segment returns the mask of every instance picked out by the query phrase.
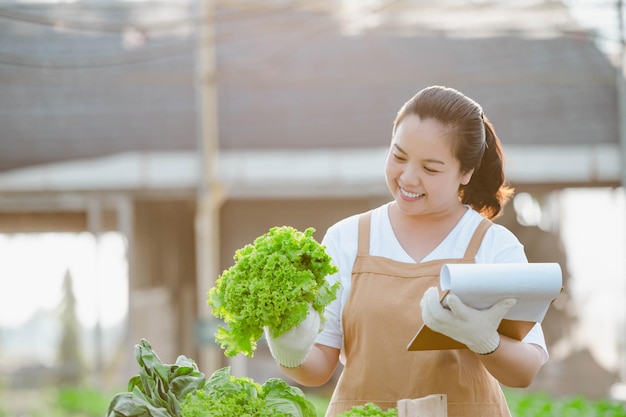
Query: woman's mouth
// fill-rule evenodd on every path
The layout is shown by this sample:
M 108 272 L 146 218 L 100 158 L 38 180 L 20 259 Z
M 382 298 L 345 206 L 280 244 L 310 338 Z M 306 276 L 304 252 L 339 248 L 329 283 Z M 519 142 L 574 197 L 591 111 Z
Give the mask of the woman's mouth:
M 424 193 L 415 193 L 407 191 L 401 188 L 400 187 L 400 192 L 402 195 L 403 196 L 410 199 L 415 199 L 421 197 L 425 195 Z

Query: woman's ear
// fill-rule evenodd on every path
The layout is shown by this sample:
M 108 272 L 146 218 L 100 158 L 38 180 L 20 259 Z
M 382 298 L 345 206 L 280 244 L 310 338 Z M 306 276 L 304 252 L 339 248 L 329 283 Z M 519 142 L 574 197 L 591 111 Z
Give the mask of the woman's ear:
M 470 181 L 474 171 L 474 169 L 471 169 L 463 174 L 461 178 L 461 185 L 466 186 Z

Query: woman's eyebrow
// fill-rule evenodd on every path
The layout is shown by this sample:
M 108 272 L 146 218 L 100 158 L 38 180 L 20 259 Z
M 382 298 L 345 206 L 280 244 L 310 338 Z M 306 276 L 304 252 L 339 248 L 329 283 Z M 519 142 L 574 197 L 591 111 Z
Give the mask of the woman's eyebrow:
M 405 154 L 407 154 L 407 152 L 405 151 L 399 146 L 395 143 L 394 142 L 393 147 L 394 147 L 400 151 L 401 152 Z
M 437 159 L 428 158 L 430 159 L 424 159 L 423 162 L 440 164 L 445 166 L 445 162 Z M 393 147 L 394 147 L 401 152 L 406 155 L 407 155 L 407 152 L 402 149 L 402 148 L 395 143 L 394 142 Z

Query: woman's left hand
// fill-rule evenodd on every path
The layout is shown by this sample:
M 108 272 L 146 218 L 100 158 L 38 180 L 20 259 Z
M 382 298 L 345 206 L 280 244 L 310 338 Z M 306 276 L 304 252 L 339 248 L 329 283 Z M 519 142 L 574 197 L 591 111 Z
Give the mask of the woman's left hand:
M 464 304 L 459 297 L 453 294 L 448 294 L 446 300 L 448 309 L 441 305 L 439 293 L 436 287 L 431 287 L 425 293 L 420 303 L 424 324 L 433 330 L 447 336 L 464 344 L 473 352 L 483 355 L 493 353 L 500 346 L 500 336 L 497 331 L 500 322 L 516 302 L 515 298 L 502 299 L 490 308 L 483 310 L 474 309 Z

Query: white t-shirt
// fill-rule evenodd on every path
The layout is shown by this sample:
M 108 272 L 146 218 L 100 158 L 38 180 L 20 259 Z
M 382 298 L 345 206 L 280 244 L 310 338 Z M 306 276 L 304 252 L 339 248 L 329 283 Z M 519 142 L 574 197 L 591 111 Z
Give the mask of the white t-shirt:
M 335 300 L 325 309 L 326 321 L 323 330 L 318 336 L 315 342 L 343 350 L 342 311 L 350 293 L 353 266 L 357 255 L 359 213 L 340 221 L 329 228 L 322 241 L 339 272 L 327 278 L 331 284 L 337 281 L 341 283 Z M 500 225 L 494 223 L 486 233 L 476 256 L 476 263 L 523 263 L 527 262 L 523 246 L 511 231 Z M 404 250 L 396 238 L 388 216 L 389 202 L 371 211 L 370 255 L 383 257 L 405 263 L 416 263 L 414 259 Z M 452 258 L 462 258 L 476 229 L 484 217 L 469 207 L 467 211 L 458 223 L 440 244 L 420 262 Z M 545 352 L 544 362 L 548 357 L 545 339 L 541 326 L 537 323 L 522 341 L 541 346 Z

